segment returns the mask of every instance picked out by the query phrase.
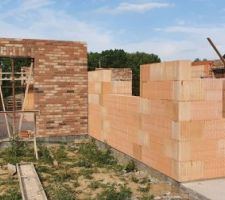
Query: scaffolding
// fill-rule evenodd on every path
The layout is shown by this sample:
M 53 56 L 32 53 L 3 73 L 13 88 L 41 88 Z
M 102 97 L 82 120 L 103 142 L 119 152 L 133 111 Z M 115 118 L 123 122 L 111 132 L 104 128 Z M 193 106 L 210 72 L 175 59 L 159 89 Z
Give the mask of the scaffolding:
M 15 72 L 15 65 L 14 60 L 18 57 L 8 57 L 6 58 L 10 58 L 11 68 L 11 72 L 1 72 L 1 69 L 0 72 L 0 95 L 2 107 L 2 111 L 0 111 L 0 114 L 4 115 L 8 138 L 9 140 L 18 138 L 21 140 L 29 141 L 33 141 L 34 145 L 34 150 L 36 158 L 37 160 L 38 158 L 36 139 L 36 135 L 37 130 L 36 125 L 36 118 L 39 113 L 39 111 L 35 110 L 25 110 L 25 104 L 27 100 L 29 89 L 33 81 L 33 70 L 34 62 L 33 58 L 29 69 L 29 73 L 25 72 L 25 70 L 21 70 L 21 72 Z M 33 134 L 30 135 L 28 139 L 26 139 L 19 137 L 21 132 L 23 119 L 24 117 L 24 113 L 33 113 L 34 119 L 34 127 Z M 21 81 L 21 84 L 23 88 L 25 85 L 25 92 L 22 104 L 22 106 L 21 110 L 17 110 L 16 101 L 16 81 Z M 5 105 L 3 92 L 2 88 L 4 88 L 4 87 L 13 89 L 12 90 L 12 108 L 11 110 L 7 110 Z M 18 131 L 16 131 L 16 115 L 19 114 L 19 120 Z M 9 81 L 11 82 L 11 86 L 7 85 L 8 86 L 3 86 L 2 83 L 4 81 Z M 12 122 L 11 126 L 12 128 L 12 132 L 10 129 L 10 124 L 9 115 L 12 115 Z

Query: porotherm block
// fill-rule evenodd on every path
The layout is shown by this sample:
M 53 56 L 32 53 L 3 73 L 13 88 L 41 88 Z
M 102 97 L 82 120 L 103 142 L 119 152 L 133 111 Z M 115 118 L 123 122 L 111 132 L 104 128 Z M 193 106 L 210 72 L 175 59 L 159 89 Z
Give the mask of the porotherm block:
M 180 182 L 193 180 L 223 177 L 225 176 L 225 140 L 224 99 L 224 79 L 215 79 L 209 78 L 201 79 L 202 71 L 206 69 L 197 66 L 193 67 L 190 61 L 172 61 L 168 62 L 142 65 L 140 69 L 140 90 L 141 96 L 137 97 L 126 94 L 126 91 L 122 88 L 123 94 L 113 93 L 112 87 L 115 81 L 111 78 L 104 82 L 102 78 L 96 79 L 102 83 L 101 99 L 100 103 L 97 106 L 93 100 L 89 105 L 89 116 L 93 121 L 89 126 L 89 134 L 98 139 L 127 154 L 153 168 L 167 175 Z M 101 76 L 100 72 L 89 72 L 90 81 L 93 81 L 94 77 Z M 90 99 L 93 99 L 92 94 L 89 93 Z M 120 91 L 119 86 L 115 91 Z

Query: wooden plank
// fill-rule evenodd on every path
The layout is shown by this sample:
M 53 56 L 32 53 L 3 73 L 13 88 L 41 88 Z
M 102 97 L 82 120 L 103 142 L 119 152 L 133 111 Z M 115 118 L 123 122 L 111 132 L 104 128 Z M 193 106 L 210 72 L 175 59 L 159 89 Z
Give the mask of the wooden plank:
M 41 183 L 34 166 L 33 163 L 29 163 L 25 164 L 17 164 L 17 169 L 18 177 L 20 185 L 20 188 L 23 200 L 47 200 L 47 197 Z

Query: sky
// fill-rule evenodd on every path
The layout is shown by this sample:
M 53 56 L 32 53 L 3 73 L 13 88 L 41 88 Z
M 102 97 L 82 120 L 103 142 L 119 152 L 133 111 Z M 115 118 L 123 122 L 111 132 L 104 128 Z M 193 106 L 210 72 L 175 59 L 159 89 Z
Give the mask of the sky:
M 205 38 L 210 37 L 214 42 L 223 55 L 225 52 L 225 0 L 0 0 L 0 37 L 21 38 L 48 39 L 83 41 L 87 43 L 88 51 L 97 52 L 108 49 L 123 49 L 129 52 L 134 52 L 138 51 L 157 54 L 163 61 L 168 60 L 179 60 L 200 58 L 217 59 L 217 56 Z

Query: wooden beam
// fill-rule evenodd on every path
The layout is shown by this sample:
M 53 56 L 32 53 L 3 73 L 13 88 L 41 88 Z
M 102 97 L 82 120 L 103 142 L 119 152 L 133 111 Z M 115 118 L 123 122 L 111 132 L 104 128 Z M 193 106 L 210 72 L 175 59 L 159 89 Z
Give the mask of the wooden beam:
M 24 111 L 25 105 L 27 98 L 29 90 L 31 80 L 33 69 L 33 63 L 31 63 L 31 66 L 30 66 L 28 78 L 25 91 L 25 95 L 23 101 L 22 107 L 22 111 Z M 19 132 L 21 131 L 23 118 L 24 117 L 23 113 L 20 114 L 19 127 Z
M 4 113 L 5 121 L 6 122 L 7 132 L 10 139 L 11 136 L 10 129 L 9 128 L 8 117 L 6 113 Z M 4 96 L 3 98 L 2 88 L 0 86 L 0 96 L 2 104 L 2 107 L 4 112 L 6 111 L 5 109 L 4 98 L 3 100 Z

